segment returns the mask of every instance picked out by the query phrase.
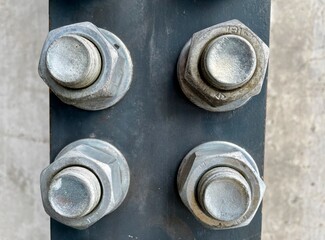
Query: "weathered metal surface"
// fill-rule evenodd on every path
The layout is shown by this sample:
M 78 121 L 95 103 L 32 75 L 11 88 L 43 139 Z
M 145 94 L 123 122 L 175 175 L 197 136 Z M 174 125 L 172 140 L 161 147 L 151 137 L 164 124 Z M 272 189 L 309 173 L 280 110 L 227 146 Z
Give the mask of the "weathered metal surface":
M 203 142 L 219 140 L 233 142 L 245 148 L 253 156 L 261 173 L 263 168 L 266 83 L 259 95 L 255 97 L 244 106 L 234 111 L 223 113 L 212 113 L 196 107 L 183 94 L 178 83 L 176 73 L 177 59 L 184 45 L 195 32 L 218 23 L 231 19 L 238 19 L 255 32 L 264 42 L 268 43 L 269 31 L 269 17 L 270 1 L 249 0 L 245 1 L 228 0 L 224 1 L 211 0 L 197 1 L 171 0 L 164 1 L 140 0 L 134 1 L 122 0 L 118 1 L 88 0 L 50 0 L 50 29 L 81 21 L 91 21 L 99 27 L 106 29 L 120 37 L 130 51 L 134 65 L 133 83 L 128 93 L 118 104 L 106 110 L 94 112 L 88 112 L 64 104 L 51 93 L 51 160 L 53 161 L 58 152 L 69 143 L 82 138 L 93 137 L 109 141 L 124 153 L 130 167 L 131 177 L 130 190 L 121 207 L 86 230 L 81 231 L 72 229 L 53 220 L 51 225 L 52 229 L 52 240 L 97 240 L 110 239 L 114 240 L 135 239 L 147 240 L 202 239 L 206 240 L 219 239 L 260 239 L 261 229 L 261 211 L 259 210 L 251 223 L 247 227 L 222 231 L 215 231 L 207 229 L 198 222 L 183 204 L 178 194 L 176 183 L 177 170 L 183 158 L 189 150 Z
M 226 90 L 232 90 L 240 87 L 249 81 L 253 75 L 256 69 L 256 54 L 252 45 L 244 38 L 233 34 L 229 34 L 218 37 L 209 44 L 204 51 L 201 62 L 202 70 L 205 74 L 209 83 L 214 87 Z
M 41 53 L 39 64 L 39 73 L 41 77 L 51 90 L 55 94 L 64 102 L 82 109 L 89 110 L 101 110 L 109 107 L 121 100 L 129 89 L 132 81 L 133 66 L 129 51 L 123 42 L 117 36 L 110 32 L 100 28 L 89 22 L 82 22 L 80 23 L 72 24 L 55 29 L 49 32 Z M 57 44 L 58 40 L 71 35 L 80 37 L 80 39 L 88 39 L 87 42 L 91 42 L 97 49 L 96 51 L 92 50 L 82 54 L 80 48 L 74 55 L 74 64 L 70 65 L 74 78 L 70 82 L 70 86 L 66 87 L 68 77 L 65 73 L 64 80 L 55 78 L 53 64 L 48 64 L 53 57 L 53 46 Z M 100 74 L 96 77 L 96 70 L 94 74 L 96 78 L 90 85 L 89 83 L 94 79 L 93 75 L 89 80 L 87 75 L 76 76 L 80 75 L 78 68 L 82 67 L 82 73 L 88 67 L 87 64 L 81 64 L 82 56 L 92 52 L 92 56 L 97 50 L 100 54 L 101 59 Z M 68 60 L 69 56 L 62 57 L 62 47 L 60 48 L 61 53 L 56 53 L 56 55 L 60 54 L 61 60 L 56 63 L 56 68 L 62 74 L 62 70 L 70 66 L 64 63 L 63 59 Z M 72 82 L 77 88 L 70 88 Z M 98 60 L 92 64 L 98 66 Z M 66 41 L 64 50 L 68 47 Z M 85 83 L 90 86 L 84 87 Z M 71 41 L 68 43 L 71 45 Z M 93 57 L 88 60 L 95 58 Z
M 53 218 L 66 225 L 79 229 L 85 229 L 92 225 L 106 215 L 112 212 L 119 207 L 126 197 L 130 183 L 130 173 L 128 165 L 124 156 L 119 150 L 107 142 L 95 139 L 81 139 L 66 146 L 56 157 L 54 162 L 42 171 L 41 176 L 41 189 L 42 199 L 45 211 Z M 84 205 L 85 199 L 83 199 L 84 192 L 82 188 L 76 189 L 71 189 L 80 184 L 76 184 L 76 180 L 65 180 L 66 185 L 58 185 L 63 189 L 57 192 L 62 195 L 57 198 L 60 198 L 60 206 L 53 207 L 54 198 L 49 193 L 53 192 L 53 180 L 57 179 L 58 175 L 62 175 L 62 172 L 75 166 L 85 168 L 93 172 L 97 177 L 101 187 L 101 196 L 93 196 L 100 199 L 92 211 L 85 212 L 77 217 L 69 217 L 65 216 L 75 214 L 77 206 L 70 206 L 74 204 Z M 58 208 L 63 208 L 66 203 L 65 215 L 61 211 L 57 211 Z M 74 194 L 80 195 L 77 199 Z M 69 189 L 73 192 L 66 193 Z M 94 205 L 88 202 L 86 205 Z M 79 178 L 78 183 L 82 180 Z M 63 180 L 61 176 L 61 184 Z
M 193 34 L 192 38 L 186 43 L 179 57 L 177 73 L 181 88 L 185 95 L 196 105 L 204 109 L 215 112 L 221 112 L 233 110 L 242 106 L 252 97 L 260 93 L 263 85 L 268 63 L 269 51 L 267 45 L 250 29 L 238 20 L 233 20 L 224 22 L 202 30 Z M 226 36 L 236 36 L 245 41 L 250 45 L 255 56 L 256 65 L 253 69 L 252 74 L 246 74 L 246 77 L 238 63 L 229 65 L 229 61 L 233 61 L 237 59 L 243 60 L 244 56 L 247 57 L 247 52 L 243 52 L 243 47 L 241 46 L 236 53 L 230 53 L 234 48 L 229 39 L 221 51 L 224 55 L 218 60 L 222 63 L 216 65 L 215 55 L 213 57 L 214 70 L 219 70 L 219 75 L 227 73 L 227 82 L 232 78 L 236 78 L 233 81 L 239 80 L 241 75 L 244 79 L 240 82 L 239 86 L 236 84 L 230 85 L 225 83 L 221 84 L 214 79 L 212 79 L 211 72 L 207 71 L 206 66 L 206 56 L 205 52 L 210 49 L 208 45 L 221 38 L 225 39 Z M 246 58 L 244 64 L 248 63 Z M 225 56 L 225 51 L 229 54 Z
M 87 87 L 93 83 L 98 77 L 102 67 L 100 53 L 93 43 L 85 38 L 80 36 L 71 34 L 63 36 L 55 40 L 49 47 L 46 53 L 46 67 L 53 79 L 61 85 L 69 88 L 78 89 Z
M 94 173 L 86 168 L 78 166 L 69 166 L 56 174 L 50 181 L 47 195 L 49 200 L 50 206 L 55 212 L 64 218 L 79 218 L 89 214 L 89 213 L 93 211 L 98 204 L 102 194 L 101 191 L 101 185 L 98 179 Z
M 257 166 L 254 160 L 246 150 L 234 144 L 228 142 L 212 141 L 200 145 L 191 150 L 184 158 L 179 169 L 177 179 L 179 193 L 183 202 L 198 220 L 208 227 L 214 229 L 225 229 L 242 227 L 248 225 L 253 218 L 262 200 L 265 189 L 265 185 L 259 174 Z M 209 185 L 216 189 L 214 193 L 205 194 Z M 219 216 L 228 217 L 229 220 L 213 216 L 215 212 Z M 210 181 L 216 179 L 222 175 L 222 180 Z M 240 205 L 246 202 L 248 207 L 246 207 Z M 220 205 L 216 207 L 219 198 Z M 227 185 L 223 180 L 227 178 Z M 229 218 L 229 216 L 237 216 L 237 217 Z M 226 198 L 229 202 L 224 202 Z M 222 192 L 216 191 L 222 189 Z M 231 185 L 228 184 L 231 180 Z M 240 189 L 239 191 L 234 188 Z

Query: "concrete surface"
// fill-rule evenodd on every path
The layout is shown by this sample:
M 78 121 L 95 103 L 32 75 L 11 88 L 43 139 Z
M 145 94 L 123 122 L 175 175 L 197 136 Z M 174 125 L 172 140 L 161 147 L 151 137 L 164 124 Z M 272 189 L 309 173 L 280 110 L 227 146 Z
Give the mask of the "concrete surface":
M 0 152 L 1 156 L 0 163 L 0 240 L 44 240 L 49 239 L 49 219 L 42 209 L 39 186 L 39 173 L 47 164 L 49 160 L 49 128 L 48 89 L 39 78 L 37 71 L 38 58 L 48 28 L 47 5 L 47 0 L 30 0 L 26 1 L 12 0 L 0 0 L 0 71 L 1 75 L 0 100 Z
M 264 203 L 263 240 L 280 240 L 284 239 L 297 240 L 325 240 L 325 168 L 324 161 L 325 153 L 324 128 L 325 118 L 325 0 L 294 0 L 288 1 L 272 0 L 272 15 L 271 54 L 269 82 L 266 145 L 265 180 L 268 186 Z M 49 142 L 48 90 L 37 75 L 37 66 L 39 54 L 48 29 L 48 6 L 46 0 L 31 0 L 22 2 L 17 0 L 0 0 L 0 68 L 1 76 L 0 99 L 0 193 L 1 197 L 0 240 L 45 240 L 49 239 L 49 220 L 42 208 L 39 190 L 39 173 L 49 162 Z
M 271 55 L 268 94 L 266 141 L 265 178 L 268 187 L 264 200 L 263 239 L 268 240 L 288 239 L 293 240 L 325 240 L 325 137 L 325 22 L 325 0 L 294 0 L 288 1 L 272 0 Z

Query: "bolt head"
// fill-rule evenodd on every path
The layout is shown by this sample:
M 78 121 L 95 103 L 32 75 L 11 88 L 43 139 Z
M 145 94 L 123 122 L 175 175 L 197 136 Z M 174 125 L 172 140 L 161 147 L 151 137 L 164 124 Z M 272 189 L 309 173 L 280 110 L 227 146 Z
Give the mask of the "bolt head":
M 250 80 L 254 73 L 256 68 L 256 56 L 255 51 L 251 44 L 245 39 L 239 36 L 229 34 L 218 37 L 207 46 L 203 54 L 202 67 L 206 77 L 206 80 L 213 86 L 220 89 L 229 90 L 235 89 L 243 85 Z
M 207 172 L 200 180 L 198 186 L 198 197 L 201 205 L 204 210 L 210 215 L 214 218 L 220 221 L 234 221 L 242 216 L 247 210 L 251 202 L 251 191 L 249 185 L 245 179 L 240 173 L 235 170 L 228 167 L 217 167 Z
M 100 183 L 95 175 L 91 171 L 87 169 L 82 167 L 77 167 L 75 166 L 64 169 L 55 175 L 50 184 L 48 193 L 48 197 L 51 207 L 60 215 L 64 217 L 71 218 L 79 218 L 84 216 L 90 213 L 98 204 L 101 197 L 101 187 Z
M 49 47 L 46 54 L 46 66 L 52 77 L 62 86 L 70 88 L 78 89 L 86 87 L 92 84 L 99 76 L 101 69 L 101 57 L 98 50 L 94 44 L 85 38 L 77 35 L 65 35 L 55 40 Z

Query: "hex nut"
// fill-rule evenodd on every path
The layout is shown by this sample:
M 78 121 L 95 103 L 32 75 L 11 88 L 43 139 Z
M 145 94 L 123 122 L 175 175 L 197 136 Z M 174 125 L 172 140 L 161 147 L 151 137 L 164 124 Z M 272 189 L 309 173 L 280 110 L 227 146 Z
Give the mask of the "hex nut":
M 44 208 L 48 215 L 54 219 L 68 226 L 78 229 L 85 229 L 97 222 L 99 220 L 119 207 L 124 200 L 127 194 L 130 182 L 130 176 L 128 164 L 120 151 L 110 144 L 104 141 L 93 139 L 82 139 L 68 145 L 58 154 L 53 163 L 43 170 L 40 177 L 41 194 Z M 63 172 L 78 167 L 86 169 L 96 176 L 100 184 L 101 189 L 97 190 L 97 185 L 95 180 L 89 177 L 89 174 L 82 173 L 83 183 L 87 188 L 85 191 L 84 187 L 74 187 L 78 185 L 73 182 L 73 186 L 66 187 L 64 194 L 68 194 L 67 201 L 71 200 L 71 204 L 64 202 L 66 196 L 61 196 L 50 199 L 54 194 L 50 195 L 50 191 L 55 187 L 58 176 Z M 93 199 L 91 203 L 85 203 L 86 200 L 79 197 L 71 199 L 69 198 L 73 193 L 66 193 L 71 190 L 76 194 L 88 197 L 89 193 L 100 194 L 99 201 Z M 64 203 L 61 209 L 65 208 L 64 214 L 53 207 L 53 202 L 56 204 Z M 76 209 L 76 200 L 79 204 L 81 209 Z M 65 186 L 60 182 L 60 188 Z M 70 174 L 65 176 L 74 176 Z
M 195 33 L 189 41 L 185 45 L 179 57 L 177 70 L 178 80 L 183 92 L 192 103 L 206 110 L 214 112 L 221 112 L 233 110 L 242 106 L 252 97 L 259 94 L 262 88 L 267 69 L 269 54 L 269 50 L 266 44 L 253 32 L 246 26 L 238 20 L 231 20 L 208 28 Z
M 49 87 L 54 94 L 63 102 L 85 110 L 101 110 L 112 106 L 122 99 L 130 87 L 133 73 L 133 66 L 130 54 L 127 48 L 121 40 L 111 32 L 97 27 L 93 24 L 89 22 L 83 22 L 61 27 L 50 31 L 44 44 L 41 52 L 39 64 L 39 75 Z M 100 62 L 94 61 L 92 68 L 96 68 L 96 64 L 101 64 L 100 73 L 94 82 L 93 79 L 96 73 L 92 74 L 89 81 L 82 80 L 86 83 L 76 87 L 63 84 L 69 81 L 59 81 L 53 77 L 48 68 L 47 61 L 48 63 L 47 54 L 49 49 L 58 39 L 68 36 L 76 36 L 84 39 L 94 45 L 97 49 L 100 55 Z M 88 48 L 92 48 L 89 44 L 85 43 L 81 45 L 88 45 Z M 89 52 L 96 52 L 95 50 L 88 51 Z M 92 64 L 88 62 L 87 66 Z
M 252 157 L 242 148 L 234 144 L 227 142 L 214 141 L 201 144 L 190 151 L 183 160 L 178 171 L 177 180 L 178 191 L 182 201 L 195 217 L 199 221 L 205 226 L 211 229 L 218 230 L 242 227 L 249 224 L 257 211 L 262 200 L 265 189 L 265 185 L 260 175 L 256 164 Z

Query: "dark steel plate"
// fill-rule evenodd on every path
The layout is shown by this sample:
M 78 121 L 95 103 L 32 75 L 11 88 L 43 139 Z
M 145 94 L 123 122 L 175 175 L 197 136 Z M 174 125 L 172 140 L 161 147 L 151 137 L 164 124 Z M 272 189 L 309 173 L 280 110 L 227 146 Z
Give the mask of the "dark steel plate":
M 181 160 L 190 149 L 204 142 L 215 140 L 229 141 L 244 147 L 255 159 L 261 172 L 263 168 L 266 95 L 266 83 L 259 97 L 255 97 L 243 107 L 232 112 L 222 113 L 211 113 L 194 106 L 181 92 L 176 75 L 177 58 L 182 48 L 194 32 L 218 23 L 237 18 L 253 30 L 263 40 L 267 43 L 269 38 L 270 0 L 94 0 L 50 0 L 50 29 L 77 22 L 89 21 L 114 33 L 121 38 L 130 50 L 134 65 L 134 78 L 130 90 L 121 102 L 109 109 L 96 112 L 88 112 L 63 104 L 52 93 L 50 99 L 51 139 L 51 161 L 64 146 L 78 139 L 92 137 L 108 141 L 120 149 L 127 159 L 131 170 L 131 181 L 130 190 L 124 203 L 117 210 L 86 230 L 80 231 L 72 229 L 52 220 L 51 229 L 52 240 L 128 240 L 132 239 L 147 240 L 233 240 L 242 239 L 259 240 L 261 233 L 261 210 L 249 226 L 233 230 L 219 231 L 208 230 L 196 221 L 180 200 L 176 186 L 176 174 Z

